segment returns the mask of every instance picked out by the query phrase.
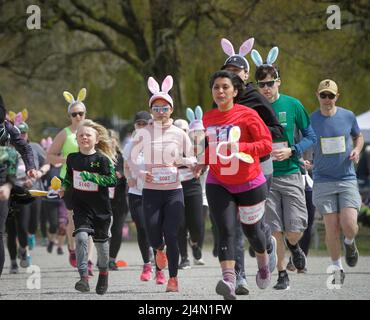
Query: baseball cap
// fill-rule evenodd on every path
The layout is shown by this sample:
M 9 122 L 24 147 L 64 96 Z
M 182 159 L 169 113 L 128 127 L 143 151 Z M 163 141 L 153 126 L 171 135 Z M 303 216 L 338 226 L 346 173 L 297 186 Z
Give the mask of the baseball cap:
M 336 95 L 338 92 L 338 87 L 336 83 L 332 80 L 328 79 L 324 79 L 326 80 L 321 81 L 318 87 L 318 93 L 320 93 L 326 91 L 332 93 Z
M 152 117 L 150 113 L 146 111 L 140 111 L 136 113 L 134 118 L 134 122 L 140 121 L 144 121 L 148 123 L 148 121 L 152 119 Z
M 28 133 L 29 129 L 29 127 L 26 122 L 21 122 L 23 123 L 18 124 L 17 127 L 22 134 L 24 133 Z
M 230 57 L 225 61 L 225 62 L 221 69 L 223 70 L 229 65 L 231 65 L 241 69 L 246 69 L 244 70 L 249 71 L 249 64 L 247 60 L 243 57 L 239 55 L 235 55 Z

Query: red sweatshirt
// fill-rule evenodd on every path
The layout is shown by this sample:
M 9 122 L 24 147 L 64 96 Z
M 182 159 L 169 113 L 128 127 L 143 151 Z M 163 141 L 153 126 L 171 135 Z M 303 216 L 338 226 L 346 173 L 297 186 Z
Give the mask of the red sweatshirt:
M 222 112 L 217 109 L 213 109 L 205 113 L 203 120 L 208 142 L 208 146 L 205 152 L 205 163 L 210 165 L 210 170 L 214 177 L 224 184 L 242 184 L 256 178 L 261 172 L 259 164 L 259 158 L 270 154 L 272 150 L 272 140 L 270 131 L 259 116 L 257 112 L 252 109 L 238 104 L 234 104 L 233 108 L 227 111 Z M 216 156 L 216 147 L 219 142 L 228 141 L 229 132 L 232 126 L 239 126 L 241 130 L 241 136 L 239 142 L 239 152 L 243 152 L 252 156 L 254 160 L 253 164 L 246 163 L 234 157 L 230 160 L 224 160 Z M 220 153 L 225 155 L 230 153 L 225 147 L 220 149 Z

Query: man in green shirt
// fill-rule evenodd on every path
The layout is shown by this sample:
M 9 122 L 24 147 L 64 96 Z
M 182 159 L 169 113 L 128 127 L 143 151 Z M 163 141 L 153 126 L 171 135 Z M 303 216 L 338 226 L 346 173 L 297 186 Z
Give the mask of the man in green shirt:
M 285 255 L 285 242 L 292 255 L 292 261 L 297 270 L 304 270 L 306 263 L 306 257 L 298 243 L 307 225 L 307 213 L 303 181 L 300 171 L 299 160 L 303 152 L 316 143 L 316 137 L 312 129 L 308 115 L 300 101 L 292 97 L 278 93 L 281 81 L 278 69 L 273 63 L 276 59 L 278 54 L 278 48 L 274 47 L 270 52 L 265 64 L 256 50 L 252 51 L 252 58 L 257 66 L 255 77 L 257 81 L 259 92 L 265 96 L 272 105 L 278 119 L 284 130 L 282 138 L 273 139 L 273 177 L 270 192 L 266 204 L 266 221 L 270 226 L 272 232 L 277 241 L 277 250 L 278 258 L 277 267 L 279 274 L 277 284 L 273 287 L 278 290 L 284 290 L 289 289 L 289 280 L 284 259 Z M 296 141 L 298 130 L 303 137 L 300 141 Z

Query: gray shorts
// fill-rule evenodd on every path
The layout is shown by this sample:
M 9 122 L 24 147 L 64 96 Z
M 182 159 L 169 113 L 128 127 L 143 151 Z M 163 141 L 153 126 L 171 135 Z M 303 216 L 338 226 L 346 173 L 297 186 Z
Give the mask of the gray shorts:
M 273 177 L 271 187 L 266 204 L 266 212 L 265 216 L 266 222 L 270 227 L 272 232 L 303 232 L 307 227 L 307 223 L 308 215 L 306 205 L 304 187 L 301 173 L 297 173 L 288 175 Z
M 340 213 L 341 209 L 346 208 L 356 208 L 359 212 L 361 205 L 361 197 L 358 189 L 357 180 L 347 180 L 345 181 L 326 182 L 318 183 L 314 183 L 313 188 L 313 203 L 319 212 L 320 214 L 324 215 L 330 213 Z

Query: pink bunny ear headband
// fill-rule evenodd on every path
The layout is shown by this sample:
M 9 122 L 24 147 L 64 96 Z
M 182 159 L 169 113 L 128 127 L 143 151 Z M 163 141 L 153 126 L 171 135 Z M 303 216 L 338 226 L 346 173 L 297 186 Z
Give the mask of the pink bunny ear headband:
M 158 83 L 153 77 L 149 77 L 147 84 L 150 91 L 153 94 L 149 101 L 149 107 L 151 107 L 153 101 L 157 100 L 158 99 L 163 99 L 166 101 L 173 107 L 173 101 L 171 97 L 168 93 L 171 89 L 173 86 L 173 79 L 171 75 L 167 75 L 165 79 L 163 81 L 161 87 L 161 91 Z
M 221 41 L 221 46 L 224 52 L 230 57 L 225 60 L 224 66 L 229 65 L 234 65 L 240 68 L 244 68 L 248 73 L 250 68 L 248 62 L 245 57 L 251 50 L 253 46 L 254 42 L 254 38 L 251 38 L 247 40 L 240 46 L 239 50 L 240 51 L 236 54 L 233 46 L 230 41 L 224 38 Z

